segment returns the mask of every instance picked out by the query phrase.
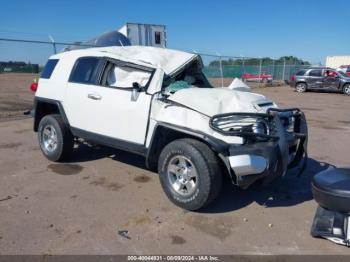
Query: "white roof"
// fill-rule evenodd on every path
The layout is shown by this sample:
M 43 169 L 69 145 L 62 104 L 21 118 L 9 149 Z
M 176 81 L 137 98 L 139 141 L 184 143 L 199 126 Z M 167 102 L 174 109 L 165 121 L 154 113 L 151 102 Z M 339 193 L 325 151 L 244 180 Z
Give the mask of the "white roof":
M 87 55 L 93 55 L 95 54 L 101 56 L 107 55 L 104 53 L 108 53 L 110 57 L 124 61 L 136 63 L 141 65 L 148 66 L 156 68 L 162 68 L 166 74 L 170 75 L 186 64 L 194 60 L 198 55 L 181 51 L 171 49 L 154 47 L 144 46 L 127 46 L 123 47 L 116 46 L 112 47 L 107 47 L 91 48 L 79 50 L 69 51 L 79 53 L 80 56 Z

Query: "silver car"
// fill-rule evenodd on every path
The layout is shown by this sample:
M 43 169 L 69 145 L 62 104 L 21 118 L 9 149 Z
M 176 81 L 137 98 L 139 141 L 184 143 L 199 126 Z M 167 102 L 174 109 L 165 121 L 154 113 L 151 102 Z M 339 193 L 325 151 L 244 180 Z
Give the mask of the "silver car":
M 332 90 L 339 91 L 347 95 L 350 95 L 350 77 L 344 73 L 330 68 L 314 67 L 316 68 L 311 68 L 303 69 L 299 70 L 296 74 L 291 77 L 289 84 L 292 87 L 298 92 L 302 93 L 312 89 L 319 90 Z

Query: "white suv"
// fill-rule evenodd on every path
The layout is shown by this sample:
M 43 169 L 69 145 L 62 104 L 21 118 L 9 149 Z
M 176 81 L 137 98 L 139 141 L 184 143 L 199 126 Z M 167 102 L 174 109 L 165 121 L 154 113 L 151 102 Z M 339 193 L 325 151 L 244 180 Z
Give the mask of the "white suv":
M 235 185 L 245 188 L 257 181 L 267 182 L 284 174 L 287 169 L 294 167 L 306 159 L 307 127 L 304 115 L 299 109 L 278 109 L 276 105 L 265 97 L 254 93 L 244 87 L 232 90 L 226 87 L 212 88 L 202 71 L 202 61 L 199 55 L 173 50 L 150 47 L 128 46 L 130 47 L 117 47 L 95 48 L 65 52 L 50 57 L 40 77 L 34 103 L 34 131 L 38 132 L 39 143 L 44 156 L 53 161 L 63 161 L 69 157 L 73 150 L 74 143 L 83 140 L 132 152 L 144 156 L 148 168 L 158 171 L 162 187 L 170 200 L 180 207 L 190 210 L 200 209 L 216 198 L 221 188 L 223 174 L 227 174 Z

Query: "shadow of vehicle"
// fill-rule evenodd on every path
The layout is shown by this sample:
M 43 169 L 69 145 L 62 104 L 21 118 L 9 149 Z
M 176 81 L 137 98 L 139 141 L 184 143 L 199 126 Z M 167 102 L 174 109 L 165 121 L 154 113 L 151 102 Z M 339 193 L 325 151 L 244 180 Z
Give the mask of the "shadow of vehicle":
M 274 181 L 269 185 L 265 187 L 259 186 L 253 186 L 245 190 L 234 186 L 229 179 L 224 179 L 224 183 L 222 192 L 217 200 L 206 208 L 200 211 L 202 213 L 221 213 L 233 211 L 244 207 L 254 202 L 255 202 L 268 208 L 275 207 L 284 207 L 296 205 L 309 200 L 313 199 L 311 188 L 311 181 L 314 175 L 333 166 L 327 163 L 321 162 L 311 158 L 308 158 L 308 165 L 306 169 L 300 177 L 293 174 L 293 170 L 287 173 L 285 176 Z
M 85 162 L 96 160 L 104 158 L 108 158 L 130 165 L 147 170 L 144 157 L 139 155 L 120 150 L 108 147 L 91 145 L 86 143 L 79 143 L 68 162 L 68 163 Z
M 255 202 L 268 208 L 286 206 L 293 206 L 312 199 L 311 185 L 311 181 L 314 175 L 333 166 L 330 164 L 322 162 L 309 158 L 307 167 L 303 174 L 299 177 L 293 174 L 293 170 L 289 172 L 283 177 L 274 181 L 268 186 L 264 187 L 260 186 L 253 186 L 247 189 L 241 189 L 233 185 L 229 177 L 225 176 L 223 180 L 223 187 L 220 196 L 209 206 L 199 211 L 201 213 L 223 213 L 233 211 L 244 207 Z M 97 146 L 91 146 L 87 144 L 80 144 L 72 156 L 70 163 L 91 161 L 103 158 L 108 158 L 149 171 L 146 167 L 144 157 L 112 148 Z

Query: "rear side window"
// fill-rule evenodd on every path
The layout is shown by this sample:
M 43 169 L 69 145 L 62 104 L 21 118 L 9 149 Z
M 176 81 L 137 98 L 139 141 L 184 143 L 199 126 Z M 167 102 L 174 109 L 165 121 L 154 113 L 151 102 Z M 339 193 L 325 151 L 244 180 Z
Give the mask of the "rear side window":
M 317 70 L 312 70 L 309 72 L 309 76 L 316 76 L 317 77 L 322 76 L 322 70 L 316 69 Z
M 301 76 L 305 74 L 306 70 L 299 70 L 296 74 L 296 75 Z
M 54 70 L 59 60 L 57 59 L 49 59 L 44 68 L 44 69 L 41 74 L 40 78 L 49 79 L 51 77 L 52 73 Z
M 348 67 L 346 72 L 350 72 L 350 67 Z
M 96 57 L 84 57 L 77 60 L 74 67 L 73 68 L 69 81 L 72 82 L 78 83 L 93 84 L 95 83 L 98 65 L 98 63 L 100 59 Z

